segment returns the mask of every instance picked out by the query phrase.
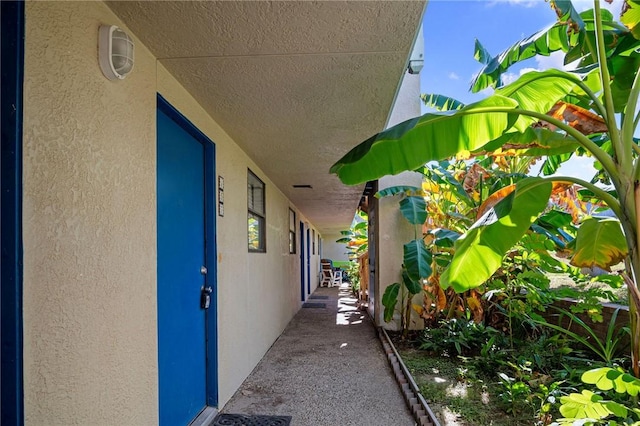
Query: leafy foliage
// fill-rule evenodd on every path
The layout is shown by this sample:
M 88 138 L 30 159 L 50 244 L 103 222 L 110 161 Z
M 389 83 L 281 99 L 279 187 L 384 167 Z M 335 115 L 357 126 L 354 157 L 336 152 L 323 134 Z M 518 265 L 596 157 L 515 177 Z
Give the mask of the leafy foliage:
M 539 179 L 531 178 L 520 181 L 516 186 L 516 190 L 506 196 L 479 219 L 456 243 L 456 252 L 449 267 L 441 277 L 440 283 L 445 288 L 451 286 L 458 292 L 477 287 L 484 282 L 500 267 L 504 253 L 516 243 L 531 225 L 537 216 L 547 205 L 547 201 L 551 193 L 551 183 Z M 475 265 L 471 269 L 468 265 Z
M 640 187 L 640 150 L 633 136 L 639 123 L 640 76 L 639 1 L 625 0 L 620 23 L 595 0 L 593 10 L 578 12 L 569 0 L 549 0 L 558 19 L 555 24 L 510 46 L 494 57 L 480 42 L 476 42 L 475 57 L 483 66 L 472 86 L 474 91 L 495 87 L 493 94 L 478 102 L 462 106 L 443 96 L 426 96 L 425 100 L 440 110 L 407 121 L 373 136 L 351 150 L 330 168 L 344 183 L 353 184 L 408 170 L 421 169 L 425 163 L 456 157 L 463 160 L 477 155 L 494 165 L 509 164 L 512 175 L 502 174 L 499 187 L 492 187 L 488 194 L 496 203 L 484 208 L 484 188 L 490 179 L 481 174 L 479 196 L 452 182 L 446 174 L 433 174 L 441 180 L 435 186 L 450 185 L 444 199 L 466 200 L 463 217 L 468 220 L 471 211 L 488 212 L 471 226 L 442 227 L 462 234 L 452 248 L 431 245 L 437 267 L 429 279 L 431 300 L 441 300 L 436 285 L 454 289 L 461 294 L 485 286 L 489 279 L 508 283 L 517 273 L 503 273 L 503 260 L 531 229 L 547 237 L 563 251 L 577 250 L 572 261 L 578 265 L 598 265 L 606 269 L 623 258 L 629 268 L 623 276 L 633 289 L 634 310 L 640 309 L 640 298 L 636 287 L 640 285 Z M 586 212 L 575 213 L 579 206 L 564 206 L 563 210 L 571 215 L 575 228 L 556 226 L 547 219 L 536 222 L 536 217 L 547 212 L 546 202 L 555 194 L 551 182 L 578 184 L 601 206 L 606 205 L 619 221 L 586 219 L 578 226 L 580 217 Z M 548 156 L 544 171 L 548 174 L 573 155 L 591 155 L 598 173 L 590 182 L 571 176 L 521 180 L 531 162 L 521 160 L 528 156 Z M 501 76 L 514 64 L 538 55 L 561 51 L 566 64 L 575 62 L 577 69 L 570 71 L 550 70 L 526 73 L 506 86 Z M 634 359 L 640 359 L 640 337 L 635 320 L 630 323 Z M 562 269 L 561 265 L 536 252 L 544 267 Z M 502 190 L 509 177 L 517 190 Z M 634 363 L 634 374 L 640 377 L 640 363 Z M 591 182 L 605 183 L 613 187 L 604 189 Z
M 603 269 L 610 270 L 610 266 L 620 263 L 628 254 L 628 250 L 620 224 L 617 219 L 604 219 L 600 220 L 593 218 L 588 218 L 582 222 L 577 234 L 575 250 L 571 262 L 574 265 L 584 267 L 592 267 L 597 266 Z
M 584 389 L 579 393 L 574 393 L 561 397 L 560 413 L 565 417 L 557 420 L 556 425 L 595 424 L 631 424 L 636 425 L 640 424 L 640 412 L 637 401 L 637 396 L 640 389 L 640 381 L 633 376 L 621 370 L 606 367 L 586 371 L 582 376 L 582 381 L 586 384 L 592 384 L 602 391 L 612 391 L 623 396 L 616 399 L 615 394 L 611 399 L 606 399 L 605 395 Z

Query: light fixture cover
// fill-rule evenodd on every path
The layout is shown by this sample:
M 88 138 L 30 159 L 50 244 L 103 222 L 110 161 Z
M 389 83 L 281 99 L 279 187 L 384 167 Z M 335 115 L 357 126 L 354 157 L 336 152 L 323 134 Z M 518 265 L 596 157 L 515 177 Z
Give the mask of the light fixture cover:
M 134 43 L 130 36 L 116 26 L 110 25 L 101 25 L 99 31 L 99 61 L 102 72 L 109 80 L 123 79 L 132 71 L 134 64 Z

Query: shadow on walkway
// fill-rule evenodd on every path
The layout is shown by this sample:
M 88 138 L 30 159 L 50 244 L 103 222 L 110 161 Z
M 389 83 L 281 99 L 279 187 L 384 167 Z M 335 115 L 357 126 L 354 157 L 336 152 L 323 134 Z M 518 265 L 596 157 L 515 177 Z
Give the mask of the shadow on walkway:
M 347 285 L 340 288 L 318 288 L 308 303 L 326 303 L 324 308 L 302 308 L 296 315 L 236 393 L 220 412 L 240 414 L 292 416 L 291 426 L 352 425 L 395 426 L 410 426 L 415 424 L 398 387 L 376 334 L 375 328 L 365 312 L 359 311 Z

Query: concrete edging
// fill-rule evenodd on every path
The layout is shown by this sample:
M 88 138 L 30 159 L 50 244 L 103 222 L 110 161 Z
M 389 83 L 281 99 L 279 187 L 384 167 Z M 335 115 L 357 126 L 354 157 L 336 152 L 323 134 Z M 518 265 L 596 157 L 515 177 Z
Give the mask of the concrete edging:
M 421 426 L 441 426 L 432 410 L 431 410 L 409 371 L 405 365 L 384 328 L 378 327 L 378 335 L 393 371 L 394 375 L 409 409 L 417 422 Z

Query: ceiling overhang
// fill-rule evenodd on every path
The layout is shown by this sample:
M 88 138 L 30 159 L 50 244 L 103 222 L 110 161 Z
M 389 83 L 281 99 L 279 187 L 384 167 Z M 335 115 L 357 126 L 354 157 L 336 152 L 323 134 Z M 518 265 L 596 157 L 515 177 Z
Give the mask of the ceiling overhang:
M 345 187 L 329 170 L 330 166 L 355 145 L 383 129 L 403 75 L 425 6 L 425 1 L 281 1 L 114 1 L 107 4 L 262 170 L 266 175 L 321 232 L 327 234 L 348 228 L 358 205 L 364 186 Z M 294 185 L 310 185 L 312 188 L 294 188 Z

